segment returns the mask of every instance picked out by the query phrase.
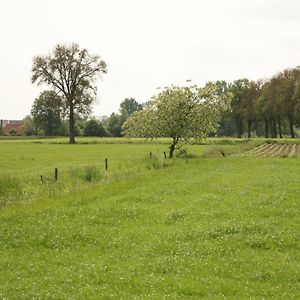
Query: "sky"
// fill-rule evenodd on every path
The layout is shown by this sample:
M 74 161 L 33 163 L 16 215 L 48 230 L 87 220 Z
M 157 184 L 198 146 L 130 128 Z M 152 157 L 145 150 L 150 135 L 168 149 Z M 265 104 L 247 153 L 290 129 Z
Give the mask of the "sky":
M 184 85 L 187 79 L 202 86 L 207 81 L 223 80 L 232 81 L 241 78 L 257 79 L 270 77 L 283 69 L 300 65 L 300 0 L 294 0 L 84 0 L 12 0 L 8 1 L 0 0 L 0 119 L 22 119 L 29 114 L 34 101 L 42 91 L 51 88 L 47 86 L 39 87 L 31 83 L 31 72 L 33 56 L 48 55 L 57 44 L 67 44 L 76 43 L 83 48 L 87 48 L 90 53 L 99 55 L 108 64 L 108 72 L 97 83 L 98 91 L 97 102 L 94 106 L 93 115 L 98 116 L 108 115 L 118 111 L 120 103 L 126 98 L 134 98 L 141 103 L 147 101 L 158 92 L 157 88 L 173 85 Z

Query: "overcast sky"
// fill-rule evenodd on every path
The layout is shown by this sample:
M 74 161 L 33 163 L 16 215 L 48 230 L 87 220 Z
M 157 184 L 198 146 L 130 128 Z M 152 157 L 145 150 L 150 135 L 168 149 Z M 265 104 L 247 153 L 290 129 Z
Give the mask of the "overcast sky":
M 294 0 L 83 0 L 0 0 L 0 88 L 0 119 L 20 119 L 29 114 L 33 101 L 45 87 L 38 87 L 30 82 L 33 55 L 47 55 L 56 44 L 77 43 L 94 54 L 100 55 L 108 64 L 108 73 L 98 83 L 98 102 L 94 107 L 94 116 L 108 115 L 118 111 L 119 105 L 126 97 L 133 97 L 139 102 L 144 102 L 157 92 L 156 88 L 183 83 L 190 78 L 194 83 L 203 84 L 207 81 L 222 79 L 228 81 L 246 77 L 250 79 L 266 78 L 285 68 L 300 65 L 300 0 Z

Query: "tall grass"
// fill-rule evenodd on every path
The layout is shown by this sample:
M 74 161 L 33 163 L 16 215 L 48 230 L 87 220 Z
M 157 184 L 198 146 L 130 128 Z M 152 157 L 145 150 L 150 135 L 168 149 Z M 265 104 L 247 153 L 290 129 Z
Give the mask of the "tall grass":
M 22 182 L 19 178 L 8 175 L 1 175 L 0 178 L 0 208 L 13 202 L 15 198 L 19 198 L 22 196 L 23 190 L 22 192 L 23 188 Z

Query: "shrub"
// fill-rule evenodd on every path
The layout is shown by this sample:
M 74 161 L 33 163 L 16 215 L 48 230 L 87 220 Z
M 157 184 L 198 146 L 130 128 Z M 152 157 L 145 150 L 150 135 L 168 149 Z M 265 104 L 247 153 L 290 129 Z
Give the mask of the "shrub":
M 16 136 L 17 134 L 17 130 L 14 128 L 12 128 L 9 132 L 10 135 L 12 136 Z
M 146 168 L 151 169 L 161 169 L 167 167 L 167 163 L 165 162 L 164 162 L 155 155 L 151 155 L 153 156 L 151 158 L 147 158 L 145 159 L 146 163 Z
M 70 170 L 70 174 L 72 177 L 76 177 L 85 181 L 91 182 L 95 180 L 99 180 L 103 178 L 103 173 L 94 165 L 86 165 L 81 167 L 75 168 L 73 168 Z
M 100 121 L 94 119 L 90 119 L 92 120 L 87 121 L 84 127 L 84 136 L 96 136 L 100 137 L 107 136 L 107 133 L 103 125 Z
M 182 159 L 195 158 L 197 157 L 197 155 L 189 153 L 188 152 L 186 149 L 178 149 L 176 153 L 176 158 Z

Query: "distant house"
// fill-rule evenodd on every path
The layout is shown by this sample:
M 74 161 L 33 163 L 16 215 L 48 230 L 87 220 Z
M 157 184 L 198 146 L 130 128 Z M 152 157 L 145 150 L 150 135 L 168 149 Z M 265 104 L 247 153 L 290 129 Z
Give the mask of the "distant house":
M 22 120 L 1 120 L 1 124 L 3 127 L 5 137 L 6 136 L 20 136 L 24 135 L 24 124 Z

